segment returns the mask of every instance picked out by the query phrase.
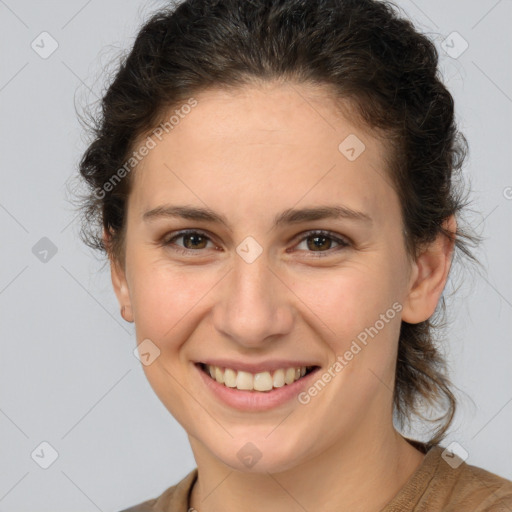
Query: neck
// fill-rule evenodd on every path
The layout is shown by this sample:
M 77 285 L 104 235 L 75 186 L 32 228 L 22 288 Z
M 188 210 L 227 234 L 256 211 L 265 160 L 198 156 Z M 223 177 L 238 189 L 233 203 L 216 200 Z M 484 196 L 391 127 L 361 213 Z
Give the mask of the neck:
M 198 512 L 211 512 L 221 510 L 228 512 L 243 510 L 248 512 L 264 510 L 268 512 L 282 511 L 299 512 L 306 510 L 331 510 L 357 512 L 380 511 L 404 485 L 423 460 L 424 455 L 405 440 L 391 425 L 385 435 L 367 437 L 368 433 L 359 431 L 348 441 L 340 442 L 322 453 L 287 471 L 276 473 L 246 473 L 234 470 L 208 455 L 196 439 L 190 439 L 198 467 L 198 478 L 191 492 L 190 506 Z

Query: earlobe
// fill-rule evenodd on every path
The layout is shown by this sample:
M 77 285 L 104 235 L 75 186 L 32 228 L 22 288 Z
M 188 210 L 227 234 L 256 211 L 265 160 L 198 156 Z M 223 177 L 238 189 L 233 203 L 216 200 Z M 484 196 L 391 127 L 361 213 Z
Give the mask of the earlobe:
M 125 273 L 119 262 L 114 257 L 110 251 L 108 251 L 109 263 L 110 261 L 111 279 L 113 288 L 119 303 L 121 315 L 127 322 L 133 322 L 133 316 L 130 295 Z M 104 241 L 109 239 L 108 238 L 104 231 Z
M 444 233 L 439 233 L 435 241 L 430 244 L 418 257 L 414 263 L 410 281 L 408 294 L 405 301 L 402 316 L 403 321 L 413 324 L 419 323 L 426 320 L 432 316 L 442 295 L 448 276 L 453 254 L 456 225 L 456 218 L 452 215 L 443 223 L 443 227 L 452 234 L 452 241 Z
M 110 259 L 111 274 L 112 284 L 120 306 L 121 316 L 128 322 L 134 322 L 129 291 L 124 271 L 119 267 L 118 263 Z
M 132 311 L 130 306 L 123 305 L 120 311 L 121 315 L 125 321 L 132 323 L 134 321 Z

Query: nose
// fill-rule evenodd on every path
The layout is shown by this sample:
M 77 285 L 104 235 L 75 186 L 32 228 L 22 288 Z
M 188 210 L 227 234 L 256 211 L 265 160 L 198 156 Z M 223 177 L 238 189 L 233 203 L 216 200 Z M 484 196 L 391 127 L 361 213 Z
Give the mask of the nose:
M 221 297 L 214 308 L 213 321 L 215 328 L 223 335 L 248 348 L 254 348 L 263 347 L 269 343 L 291 332 L 294 318 L 293 311 L 293 300 L 289 300 L 293 294 L 276 271 L 269 267 L 267 259 L 262 255 L 250 264 L 238 257 L 235 258 L 234 267 L 223 282 L 221 293 Z

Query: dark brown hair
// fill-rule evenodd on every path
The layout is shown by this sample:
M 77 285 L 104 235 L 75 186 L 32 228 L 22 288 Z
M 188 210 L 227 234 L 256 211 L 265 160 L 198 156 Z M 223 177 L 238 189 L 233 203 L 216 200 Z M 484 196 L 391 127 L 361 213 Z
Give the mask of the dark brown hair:
M 462 228 L 461 210 L 469 204 L 463 192 L 461 171 L 467 150 L 467 141 L 454 124 L 454 100 L 439 76 L 437 51 L 432 41 L 415 30 L 412 23 L 399 15 L 397 6 L 389 2 L 370 0 L 188 0 L 157 11 L 140 29 L 132 49 L 122 60 L 101 103 L 102 111 L 93 121 L 93 139 L 80 161 L 80 172 L 89 189 L 80 206 L 83 217 L 81 236 L 89 246 L 106 252 L 124 266 L 124 233 L 127 200 L 134 174 L 128 173 L 105 191 L 105 185 L 127 161 L 140 140 L 160 123 L 168 112 L 208 88 L 233 88 L 275 80 L 327 86 L 334 99 L 353 106 L 362 125 L 374 130 L 389 142 L 388 174 L 401 202 L 405 244 L 409 258 L 416 258 L 423 247 L 440 235 L 454 237 L 442 225 L 444 220 L 455 214 L 458 222 L 455 240 L 455 260 L 461 253 L 471 262 L 478 263 L 468 246 L 479 243 L 479 237 Z M 396 418 L 402 426 L 415 414 L 427 421 L 423 410 L 441 405 L 444 412 L 434 420 L 435 430 L 428 441 L 430 445 L 438 444 L 453 419 L 456 403 L 435 334 L 445 312 L 445 301 L 443 296 L 432 318 L 418 324 L 402 322 L 399 340 L 394 401 Z M 106 244 L 102 237 L 103 227 L 110 236 Z

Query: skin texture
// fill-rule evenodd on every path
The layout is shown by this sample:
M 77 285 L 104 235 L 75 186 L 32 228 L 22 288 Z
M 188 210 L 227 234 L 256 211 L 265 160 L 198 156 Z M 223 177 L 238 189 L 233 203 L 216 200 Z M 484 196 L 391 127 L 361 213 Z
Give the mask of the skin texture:
M 406 256 L 398 198 L 385 171 L 386 144 L 341 115 L 322 88 L 289 83 L 247 86 L 236 91 L 209 90 L 196 96 L 198 105 L 145 157 L 136 170 L 128 207 L 124 269 L 111 258 L 112 283 L 127 320 L 135 322 L 137 343 L 148 338 L 160 349 L 160 356 L 143 369 L 155 393 L 188 434 L 199 472 L 190 505 L 200 512 L 247 510 L 285 511 L 322 510 L 378 511 L 398 492 L 424 457 L 400 436 L 392 425 L 392 394 L 400 321 L 416 323 L 431 317 L 443 290 L 450 266 L 453 244 L 441 237 L 413 262 Z M 192 362 L 214 357 L 253 360 L 279 358 L 315 361 L 325 372 L 361 332 L 371 326 L 397 302 L 403 307 L 333 380 L 305 406 L 294 399 L 268 412 L 240 412 L 222 404 L 204 387 Z M 322 205 L 342 205 L 367 213 L 372 223 L 343 219 L 325 219 L 273 227 L 273 217 L 288 208 L 316 207 Z M 172 218 L 142 220 L 143 212 L 164 204 L 207 207 L 225 216 L 228 224 Z M 337 147 L 349 134 L 355 134 L 367 147 L 355 161 L 348 160 Z M 236 247 L 249 235 L 264 249 L 256 260 L 249 264 L 237 254 Z M 210 238 L 193 244 L 182 236 L 166 247 L 158 243 L 182 229 L 200 229 Z M 327 230 L 351 243 L 345 248 L 327 238 L 316 251 L 308 230 Z M 249 441 L 261 452 L 261 459 L 249 469 L 236 454 Z M 452 217 L 445 225 L 454 232 L 456 223 Z M 193 247 L 183 256 L 177 249 Z

